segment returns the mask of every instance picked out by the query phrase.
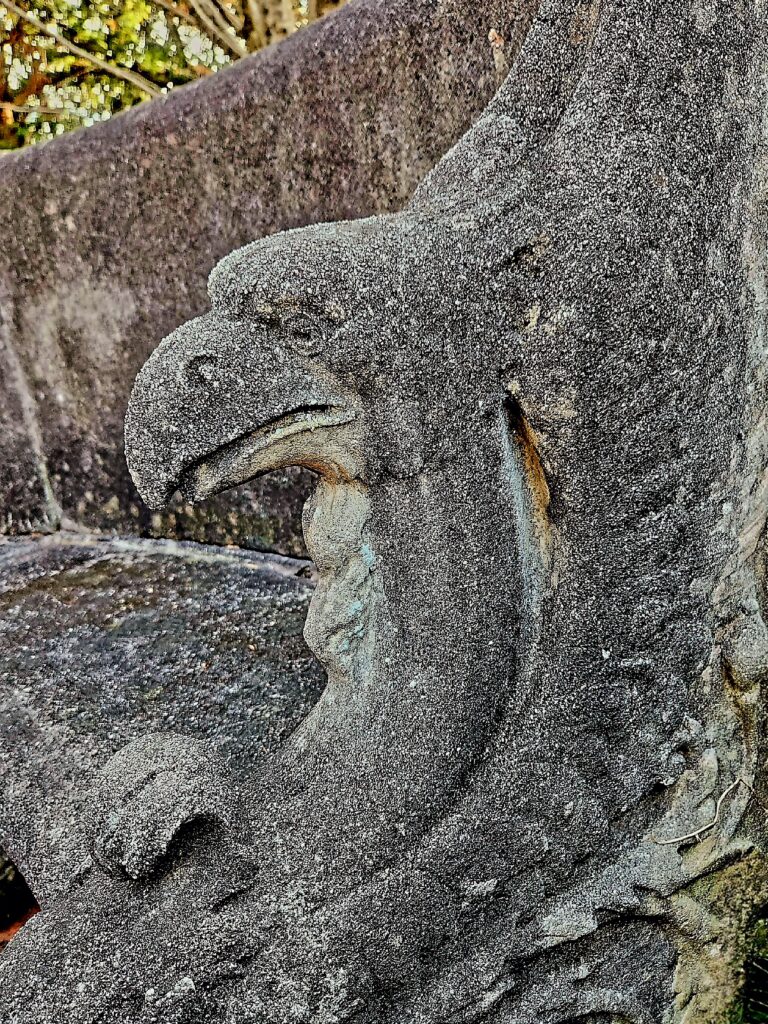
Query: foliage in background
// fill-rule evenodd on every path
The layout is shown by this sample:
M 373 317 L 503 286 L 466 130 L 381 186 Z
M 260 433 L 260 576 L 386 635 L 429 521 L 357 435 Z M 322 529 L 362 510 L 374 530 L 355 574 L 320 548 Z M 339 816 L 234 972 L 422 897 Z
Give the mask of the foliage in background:
M 344 0 L 0 0 L 0 150 L 14 149 L 108 117 L 143 100 L 210 73 L 293 32 L 340 5 Z

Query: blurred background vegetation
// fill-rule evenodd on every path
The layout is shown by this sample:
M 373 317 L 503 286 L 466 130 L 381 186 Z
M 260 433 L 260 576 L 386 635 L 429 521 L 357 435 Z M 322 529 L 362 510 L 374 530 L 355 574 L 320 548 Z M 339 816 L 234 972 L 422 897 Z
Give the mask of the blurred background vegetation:
M 0 151 L 16 149 L 101 120 L 146 99 L 213 72 L 284 37 L 341 5 L 342 0 L 117 0 L 0 0 Z

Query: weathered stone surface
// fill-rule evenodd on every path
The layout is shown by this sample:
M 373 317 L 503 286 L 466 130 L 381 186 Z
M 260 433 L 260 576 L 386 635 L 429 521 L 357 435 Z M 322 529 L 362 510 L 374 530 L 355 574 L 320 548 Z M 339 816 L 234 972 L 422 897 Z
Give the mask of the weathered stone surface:
M 192 500 L 286 462 L 310 466 L 322 476 L 304 523 L 320 575 L 307 634 L 328 668 L 329 686 L 299 727 L 241 781 L 189 744 L 130 747 L 107 765 L 85 832 L 95 854 L 80 877 L 23 930 L 0 962 L 0 1005 L 11 1023 L 161 1021 L 174 1024 L 358 1020 L 362 1024 L 492 1021 L 502 1024 L 716 1024 L 734 991 L 746 925 L 768 901 L 764 688 L 768 667 L 763 537 L 768 516 L 766 407 L 768 22 L 764 2 L 543 0 L 508 79 L 479 122 L 428 176 L 402 214 L 292 232 L 257 242 L 225 259 L 212 278 L 211 312 L 178 329 L 159 346 L 139 375 L 125 428 L 131 471 L 149 502 L 159 505 L 179 485 Z M 178 768 L 151 780 L 153 764 L 173 756 Z M 222 809 L 227 792 L 236 809 L 228 823 Z
M 3 841 L 41 900 L 47 900 L 74 872 L 88 852 L 76 827 L 94 775 L 121 746 L 146 734 L 177 732 L 208 739 L 235 770 L 245 774 L 294 729 L 318 698 L 325 679 L 300 637 L 312 584 L 302 576 L 306 563 L 192 545 L 147 541 L 100 541 L 59 535 L 50 539 L 11 541 L 0 548 L 0 815 Z
M 163 335 L 206 306 L 205 280 L 216 261 L 234 248 L 269 232 L 316 221 L 397 209 L 408 199 L 419 180 L 482 111 L 498 81 L 487 31 L 493 27 L 507 35 L 510 50 L 527 21 L 534 0 L 498 0 L 478 6 L 465 0 L 356 0 L 346 8 L 276 48 L 247 59 L 219 75 L 104 124 L 0 160 L 0 529 L 10 533 L 53 528 L 64 519 L 97 529 L 241 544 L 293 553 L 301 550 L 299 518 L 304 486 L 274 478 L 243 489 L 231 500 L 194 509 L 182 502 L 151 519 L 129 481 L 122 453 L 122 420 L 134 375 Z

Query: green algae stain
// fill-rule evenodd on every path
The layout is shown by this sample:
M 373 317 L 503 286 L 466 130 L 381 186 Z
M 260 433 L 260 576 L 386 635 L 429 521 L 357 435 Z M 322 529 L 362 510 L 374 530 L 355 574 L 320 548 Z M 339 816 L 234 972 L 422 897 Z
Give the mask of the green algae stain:
M 749 941 L 748 950 L 743 969 L 743 984 L 741 992 L 723 1024 L 768 1024 L 768 920 L 762 919 L 757 922 Z

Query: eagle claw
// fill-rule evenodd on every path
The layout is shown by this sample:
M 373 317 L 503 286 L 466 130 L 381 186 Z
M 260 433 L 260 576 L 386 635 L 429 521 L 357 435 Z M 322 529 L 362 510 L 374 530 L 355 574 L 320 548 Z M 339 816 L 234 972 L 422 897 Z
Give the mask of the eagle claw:
M 231 790 L 226 770 L 209 746 L 201 741 L 174 735 L 150 735 L 133 741 L 114 755 L 101 771 L 96 784 L 92 806 L 91 855 L 95 863 L 109 874 L 126 876 L 134 880 L 145 879 L 157 874 L 175 839 L 193 822 L 229 828 L 231 813 Z

